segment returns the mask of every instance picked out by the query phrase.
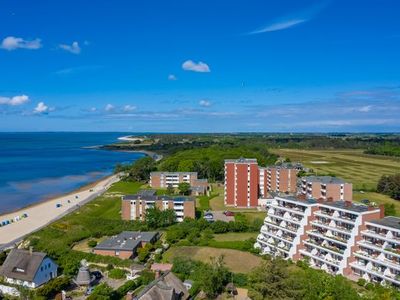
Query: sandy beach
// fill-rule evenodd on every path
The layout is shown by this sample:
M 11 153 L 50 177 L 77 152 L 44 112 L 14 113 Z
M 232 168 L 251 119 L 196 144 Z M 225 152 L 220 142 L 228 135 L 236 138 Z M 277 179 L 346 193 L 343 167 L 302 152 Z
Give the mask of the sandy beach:
M 82 205 L 92 200 L 106 191 L 111 185 L 119 180 L 118 175 L 114 175 L 99 181 L 93 185 L 86 186 L 72 193 L 48 200 L 20 210 L 5 214 L 0 216 L 0 222 L 13 219 L 18 216 L 21 216 L 26 213 L 28 216 L 8 225 L 0 227 L 0 249 L 7 247 L 10 243 L 14 243 L 20 240 L 25 236 L 33 232 L 38 230 L 52 222 L 73 211 Z

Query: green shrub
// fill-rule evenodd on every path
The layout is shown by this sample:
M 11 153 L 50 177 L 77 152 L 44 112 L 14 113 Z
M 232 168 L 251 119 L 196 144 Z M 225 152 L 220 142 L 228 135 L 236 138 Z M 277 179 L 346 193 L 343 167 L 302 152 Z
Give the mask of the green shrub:
M 366 282 L 366 280 L 362 278 L 359 278 L 357 282 L 358 285 L 361 286 L 365 286 Z
M 87 244 L 90 248 L 93 248 L 97 246 L 97 241 L 93 240 L 89 240 Z
M 125 270 L 116 268 L 111 270 L 110 270 L 108 274 L 109 277 L 113 279 L 121 279 L 125 278 L 126 272 Z

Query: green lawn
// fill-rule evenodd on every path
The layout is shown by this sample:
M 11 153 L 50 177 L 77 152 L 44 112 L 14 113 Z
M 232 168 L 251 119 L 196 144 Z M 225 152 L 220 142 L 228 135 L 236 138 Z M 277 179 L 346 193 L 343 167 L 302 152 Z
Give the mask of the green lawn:
M 219 234 L 214 234 L 214 240 L 219 242 L 234 241 L 242 241 L 246 240 L 250 238 L 256 238 L 259 233 L 255 232 L 227 232 L 229 233 Z
M 142 184 L 137 182 L 131 182 L 119 181 L 111 186 L 107 192 L 108 193 L 116 193 L 129 194 L 133 194 L 137 192 L 142 186 Z
M 255 255 L 248 252 L 241 251 L 237 250 L 216 248 L 209 247 L 189 246 L 184 246 L 180 247 L 173 247 L 166 251 L 162 258 L 166 262 L 173 262 L 173 258 L 178 256 L 181 257 L 186 257 L 191 259 L 198 260 L 204 262 L 209 262 L 210 258 L 217 257 L 223 255 L 225 264 L 232 272 L 239 273 L 248 273 L 254 268 L 260 265 L 262 261 L 260 257 Z
M 339 177 L 353 183 L 353 188 L 357 190 L 372 190 L 376 188 L 376 185 L 380 177 L 385 174 L 393 174 L 400 171 L 400 158 L 375 155 L 368 155 L 363 153 L 363 150 L 311 150 L 289 149 L 271 149 L 272 152 L 291 159 L 293 161 L 300 161 L 307 167 L 311 168 L 318 174 L 325 174 L 332 173 Z
M 397 216 L 400 216 L 400 201 L 395 200 L 386 195 L 381 194 L 373 192 L 367 192 L 363 193 L 357 192 L 353 192 L 353 197 L 354 201 L 359 201 L 363 199 L 367 199 L 378 204 L 393 204 L 395 205 L 396 213 Z

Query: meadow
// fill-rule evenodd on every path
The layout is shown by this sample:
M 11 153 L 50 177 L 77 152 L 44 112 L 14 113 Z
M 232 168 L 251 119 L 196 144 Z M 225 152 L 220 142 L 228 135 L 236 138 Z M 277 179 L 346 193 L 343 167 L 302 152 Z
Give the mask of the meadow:
M 223 256 L 225 264 L 232 272 L 237 273 L 248 273 L 253 269 L 261 264 L 262 258 L 251 253 L 237 250 L 207 247 L 191 246 L 182 246 L 180 247 L 173 247 L 168 250 L 163 256 L 163 260 L 167 262 L 172 262 L 175 257 L 184 257 L 205 262 L 210 262 L 210 258 L 215 257 Z
M 292 161 L 298 161 L 302 163 L 307 167 L 312 169 L 318 175 L 333 174 L 346 180 L 353 183 L 353 189 L 358 190 L 371 191 L 375 190 L 378 181 L 382 175 L 387 175 L 400 172 L 400 158 L 394 157 L 375 155 L 364 154 L 362 150 L 311 150 L 289 149 L 271 149 L 270 151 L 281 156 L 289 158 Z

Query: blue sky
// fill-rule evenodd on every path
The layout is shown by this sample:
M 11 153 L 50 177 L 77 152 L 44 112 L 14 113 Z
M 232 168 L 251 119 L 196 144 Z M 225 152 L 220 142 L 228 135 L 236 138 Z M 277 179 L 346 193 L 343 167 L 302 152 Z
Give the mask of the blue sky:
M 33 1 L 3 0 L 0 11 L 0 131 L 110 131 L 203 132 L 270 131 L 277 132 L 344 131 L 369 132 L 400 131 L 400 2 L 395 0 L 333 1 L 260 1 L 187 1 L 119 1 L 61 1 Z

